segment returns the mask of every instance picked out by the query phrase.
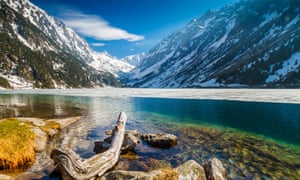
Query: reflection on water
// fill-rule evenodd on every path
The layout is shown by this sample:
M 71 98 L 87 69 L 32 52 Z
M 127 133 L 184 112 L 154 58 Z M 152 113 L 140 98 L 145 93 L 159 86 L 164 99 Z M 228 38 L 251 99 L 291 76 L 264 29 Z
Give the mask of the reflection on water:
M 104 139 L 104 130 L 111 129 L 120 111 L 126 111 L 128 118 L 127 129 L 136 129 L 142 132 L 167 132 L 176 134 L 179 138 L 178 146 L 167 150 L 155 149 L 143 144 L 138 145 L 134 153 L 124 154 L 115 169 L 142 170 L 148 170 L 168 166 L 176 166 L 190 159 L 194 159 L 199 162 L 203 162 L 213 155 L 219 157 L 226 167 L 229 179 L 253 178 L 257 177 L 270 178 L 295 178 L 300 176 L 300 105 L 292 104 L 259 103 L 226 101 L 147 98 L 127 98 L 101 97 L 86 97 L 43 95 L 7 95 L 0 95 L 0 118 L 11 117 L 37 117 L 46 119 L 73 116 L 83 116 L 82 120 L 74 124 L 70 128 L 66 129 L 52 141 L 52 144 L 59 144 L 70 147 L 83 157 L 89 157 L 93 155 L 94 142 Z
M 55 118 L 59 118 L 71 116 L 76 116 L 84 114 L 83 110 L 80 106 L 80 104 L 76 104 L 76 100 L 70 104 L 68 103 L 72 101 L 70 97 L 56 96 L 49 96 L 43 95 L 45 96 L 33 95 L 0 95 L 0 105 L 1 109 L 0 118 L 13 117 L 37 117 L 46 119 Z

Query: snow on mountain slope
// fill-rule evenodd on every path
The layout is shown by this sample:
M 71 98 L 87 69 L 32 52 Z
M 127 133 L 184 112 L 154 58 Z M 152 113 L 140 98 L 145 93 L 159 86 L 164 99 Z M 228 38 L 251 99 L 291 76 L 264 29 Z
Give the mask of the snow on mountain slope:
M 70 28 L 66 26 L 63 22 L 49 15 L 43 10 L 33 4 L 27 0 L 6 0 L 6 3 L 16 11 L 23 14 L 22 15 L 26 18 L 33 24 L 43 32 L 52 40 L 56 43 L 56 45 L 73 54 L 80 57 L 83 61 L 87 61 L 91 65 L 98 65 L 94 68 L 101 71 L 107 71 L 115 74 L 118 71 L 126 72 L 130 69 L 130 65 L 124 63 L 120 61 L 116 61 L 116 59 L 111 57 L 108 53 L 98 53 L 93 51 L 84 39 L 83 39 L 75 32 Z M 21 41 L 27 46 L 33 49 L 38 50 L 45 48 L 38 45 L 34 44 L 34 42 L 28 42 L 21 36 L 15 31 Z M 56 46 L 51 46 L 51 43 L 47 43 L 46 45 L 48 49 L 56 51 L 58 50 Z M 99 66 L 102 62 L 103 67 Z M 113 62 L 107 62 L 111 60 Z M 14 27 L 17 25 L 13 25 Z
M 110 86 L 119 86 L 120 84 L 116 77 L 118 75 L 129 71 L 134 67 L 112 57 L 107 53 L 98 53 L 92 50 L 85 40 L 80 37 L 71 29 L 65 26 L 63 22 L 49 15 L 44 11 L 27 0 L 0 0 L 0 81 L 0 86 L 7 88 L 72 88 Z
M 295 71 L 299 72 L 300 70 L 300 52 L 296 52 L 298 53 L 293 54 L 289 59 L 284 61 L 281 68 L 277 69 L 276 71 L 269 75 L 265 81 L 267 83 L 275 82 L 280 80 L 281 79 L 286 78 L 288 74 Z M 272 72 L 274 67 L 274 65 L 271 65 L 270 67 L 270 71 Z
M 110 56 L 107 52 L 102 52 L 104 53 L 95 53 L 93 54 L 93 58 L 94 60 L 88 62 L 89 65 L 93 67 L 97 70 L 99 71 L 103 71 L 103 69 L 113 74 L 117 77 L 118 77 L 119 73 L 127 73 L 131 71 L 134 67 L 134 66 Z
M 180 30 L 165 38 L 148 53 L 140 66 L 131 73 L 128 85 L 136 87 L 218 87 L 223 86 L 230 87 L 234 86 L 241 87 L 300 87 L 300 66 L 297 65 L 298 61 L 298 57 L 297 52 L 300 52 L 300 1 L 296 0 L 275 1 L 269 0 L 251 0 L 247 1 L 241 1 L 227 6 L 217 11 L 209 11 L 201 17 L 193 20 Z
M 122 61 L 134 66 L 134 67 L 138 67 L 142 62 L 145 57 L 145 53 L 142 53 L 138 54 L 127 56 L 123 58 L 119 59 Z
M 68 27 L 61 21 L 49 15 L 44 11 L 27 0 L 0 0 L 0 37 L 1 41 L 0 48 L 0 86 L 8 88 L 56 88 L 89 87 L 97 87 L 107 85 L 120 85 L 116 78 L 120 74 L 130 71 L 133 67 L 125 62 L 120 61 L 106 53 L 99 53 L 92 50 L 85 40 L 81 38 L 78 34 Z

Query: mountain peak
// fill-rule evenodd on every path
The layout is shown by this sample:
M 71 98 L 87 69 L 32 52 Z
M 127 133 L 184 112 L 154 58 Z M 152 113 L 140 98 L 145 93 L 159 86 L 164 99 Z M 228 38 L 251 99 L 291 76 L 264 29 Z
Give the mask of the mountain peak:
M 0 86 L 11 88 L 21 88 L 27 87 L 31 88 L 90 87 L 103 86 L 104 84 L 113 85 L 118 85 L 116 78 L 118 72 L 129 71 L 131 66 L 114 58 L 107 53 L 103 53 L 100 55 L 92 50 L 85 40 L 80 37 L 77 33 L 67 26 L 61 21 L 49 15 L 43 10 L 26 0 L 1 0 L 0 28 L 1 48 L 3 50 L 0 54 L 1 59 L 0 82 Z M 92 67 L 94 61 L 101 62 L 105 62 L 103 66 Z
M 131 75 L 130 86 L 141 87 L 230 87 L 234 86 L 247 87 L 300 87 L 300 64 L 295 60 L 300 49 L 300 17 L 299 12 L 300 2 L 296 0 L 282 1 L 274 1 L 268 0 L 264 1 L 252 0 L 250 1 L 241 1 L 224 7 L 217 11 L 208 11 L 202 17 L 193 19 L 184 27 L 165 38 L 148 53 L 144 59 L 140 67 L 134 70 Z M 296 65 L 286 65 L 292 63 Z

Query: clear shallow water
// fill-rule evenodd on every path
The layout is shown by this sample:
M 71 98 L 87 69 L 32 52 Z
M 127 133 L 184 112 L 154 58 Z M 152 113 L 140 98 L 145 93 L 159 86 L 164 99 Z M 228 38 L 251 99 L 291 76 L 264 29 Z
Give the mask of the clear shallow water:
M 47 119 L 82 115 L 83 119 L 69 129 L 64 131 L 60 138 L 63 145 L 70 146 L 83 157 L 88 157 L 94 154 L 94 142 L 104 138 L 104 130 L 111 129 L 120 111 L 125 111 L 128 116 L 127 129 L 136 129 L 142 132 L 167 132 L 176 134 L 179 138 L 178 146 L 167 150 L 155 149 L 143 144 L 139 145 L 134 153 L 123 155 L 116 169 L 143 170 L 149 170 L 161 167 L 170 166 L 174 167 L 190 159 L 194 159 L 201 163 L 213 156 L 220 158 L 226 167 L 229 179 L 250 178 L 258 177 L 269 178 L 288 178 L 295 179 L 300 176 L 300 104 L 268 103 L 246 102 L 214 100 L 171 99 L 157 98 L 136 98 L 92 97 L 88 95 L 79 97 L 71 96 L 45 95 L 2 94 L 0 98 L 0 117 L 37 117 Z

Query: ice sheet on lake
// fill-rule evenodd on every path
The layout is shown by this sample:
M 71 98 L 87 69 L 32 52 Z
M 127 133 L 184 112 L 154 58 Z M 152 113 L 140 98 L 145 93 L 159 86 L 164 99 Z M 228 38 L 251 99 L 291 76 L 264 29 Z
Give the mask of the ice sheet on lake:
M 103 88 L 101 89 L 76 89 L 36 90 L 0 90 L 0 94 L 49 94 L 71 96 L 110 97 L 117 98 L 140 97 L 172 98 L 191 99 L 201 99 L 224 100 L 251 101 L 258 102 L 270 102 L 291 103 L 295 103 L 300 104 L 300 89 L 146 89 L 142 88 L 138 89 L 134 88 Z

